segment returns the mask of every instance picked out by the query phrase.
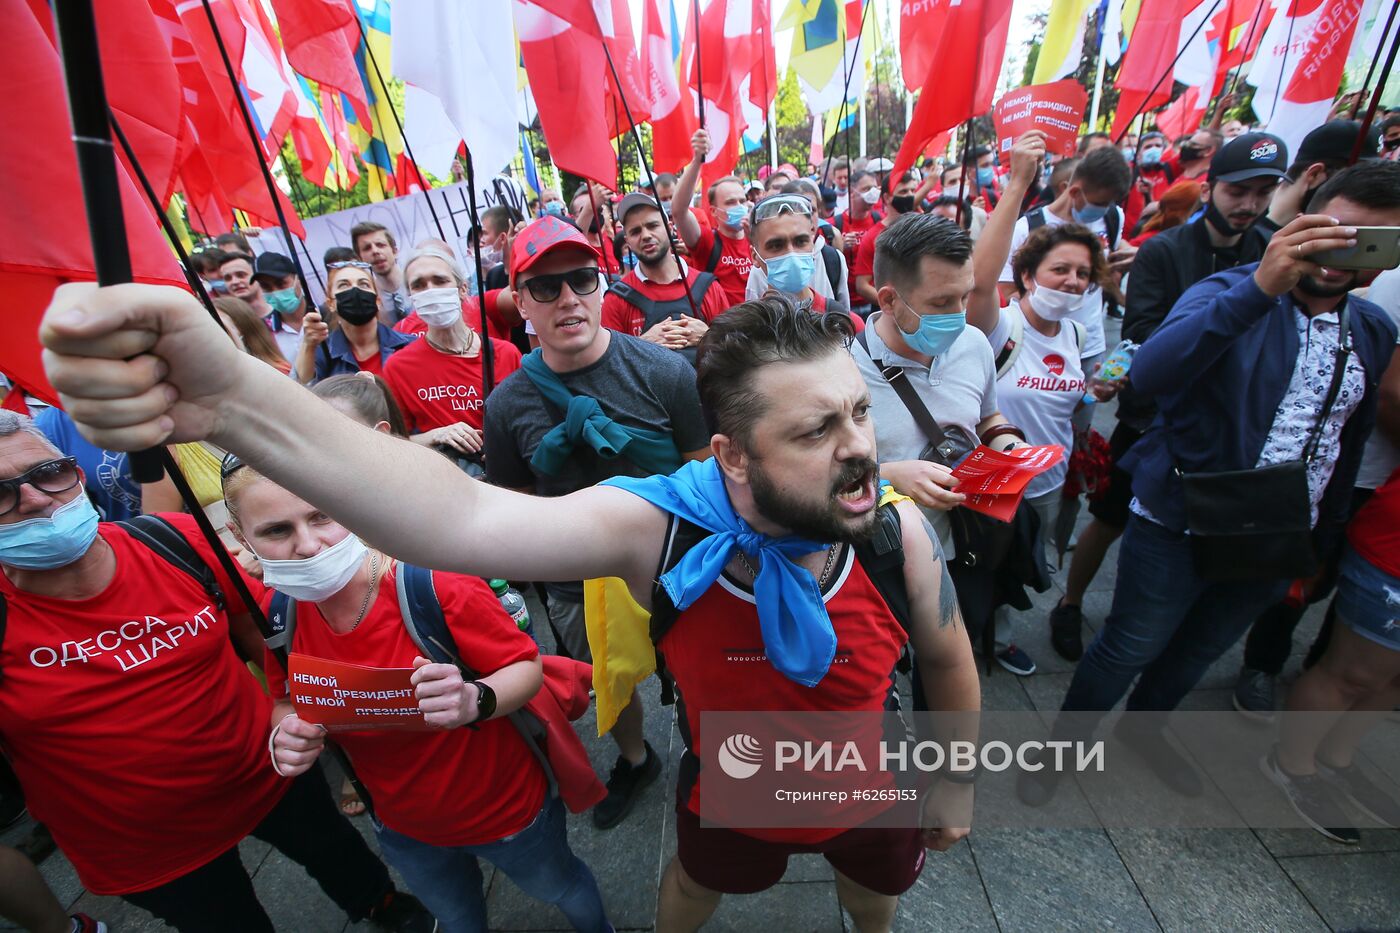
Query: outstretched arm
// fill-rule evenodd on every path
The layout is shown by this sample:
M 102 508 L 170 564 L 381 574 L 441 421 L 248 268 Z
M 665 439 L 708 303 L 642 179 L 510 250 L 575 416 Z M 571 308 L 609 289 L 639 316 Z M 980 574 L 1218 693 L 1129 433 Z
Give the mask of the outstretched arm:
M 238 351 L 187 291 L 168 287 L 66 285 L 57 290 L 41 329 L 48 375 L 83 434 L 105 449 L 140 450 L 162 443 L 206 438 L 243 458 L 249 465 L 401 560 L 443 570 L 492 577 L 560 581 L 615 575 L 632 584 L 639 602 L 646 598 L 667 522 L 663 513 L 627 492 L 599 486 L 554 500 L 524 496 L 474 481 L 433 450 L 361 426 L 268 366 Z
M 997 285 L 1010 253 L 1012 237 L 1023 199 L 1040 168 L 1046 151 L 1044 134 L 1040 131 L 1028 131 L 1016 141 L 1011 154 L 1011 172 L 1002 196 L 976 241 L 973 252 L 974 288 L 968 300 L 967 321 L 989 335 L 998 324 L 1001 305 Z
M 692 136 L 693 159 L 685 168 L 674 189 L 671 204 L 671 216 L 677 232 L 688 249 L 693 249 L 700 238 L 702 232 L 699 223 L 693 215 L 691 205 L 702 167 L 711 145 L 708 131 L 699 128 Z

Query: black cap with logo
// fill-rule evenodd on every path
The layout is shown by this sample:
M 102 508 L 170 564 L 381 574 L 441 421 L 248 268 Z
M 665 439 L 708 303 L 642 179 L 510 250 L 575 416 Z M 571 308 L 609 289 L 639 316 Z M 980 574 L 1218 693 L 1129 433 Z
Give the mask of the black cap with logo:
M 1278 137 L 1268 133 L 1255 132 L 1241 135 L 1227 142 L 1216 152 L 1210 163 L 1208 177 L 1209 181 L 1238 182 L 1260 177 L 1284 178 L 1289 163 L 1286 144 Z
M 296 267 L 288 256 L 274 252 L 264 252 L 255 257 L 253 267 L 253 278 L 261 282 L 264 277 L 280 281 L 285 278 L 296 274 Z

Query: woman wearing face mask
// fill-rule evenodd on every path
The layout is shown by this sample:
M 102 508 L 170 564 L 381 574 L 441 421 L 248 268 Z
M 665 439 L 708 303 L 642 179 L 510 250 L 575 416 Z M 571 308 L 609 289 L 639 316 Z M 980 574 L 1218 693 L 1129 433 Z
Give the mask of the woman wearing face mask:
M 1081 362 L 1085 329 L 1071 318 L 1092 285 L 1104 283 L 1108 273 L 1100 239 L 1086 227 L 1075 223 L 1041 226 L 1030 233 L 1010 261 L 1017 292 L 1003 308 L 995 285 L 1008 254 L 1016 221 L 1015 207 L 1036 170 L 1035 159 L 1020 150 L 1013 152 L 1011 176 L 1001 205 L 994 211 L 974 249 L 974 290 L 968 301 L 968 322 L 986 333 L 997 363 L 997 395 L 1002 414 L 1025 431 L 1026 440 L 1033 445 L 1057 444 L 1065 448 L 1066 458 L 1055 467 L 1031 480 L 1024 496 L 1041 517 L 1041 543 L 1049 549 L 1073 443 L 1072 418 L 1086 394 L 1085 375 Z M 1116 385 L 1095 383 L 1095 394 L 1105 401 L 1117 393 Z
M 374 802 L 378 845 L 446 931 L 486 931 L 487 920 L 479 858 L 487 858 L 529 894 L 559 907 L 577 930 L 609 931 L 599 889 L 589 869 L 569 849 L 561 800 L 551 794 L 546 774 L 507 715 L 523 706 L 542 687 L 542 666 L 533 640 L 514 624 L 483 579 L 433 571 L 432 586 L 463 664 L 473 673 L 465 680 L 458 666 L 430 662 L 413 642 L 400 609 L 396 578 L 403 568 L 321 512 L 232 458 L 224 464 L 224 483 L 234 531 L 262 561 L 265 584 L 295 601 L 296 622 L 289 651 L 322 659 L 381 668 L 413 668 L 412 682 L 424 728 L 342 732 L 337 737 Z M 301 719 L 287 697 L 286 678 L 269 652 L 269 678 L 275 700 L 269 726 L 270 767 L 290 778 L 312 767 L 324 749 L 324 729 Z
M 396 351 L 414 341 L 413 336 L 396 332 L 378 321 L 379 297 L 371 267 L 367 263 L 353 260 L 329 264 L 327 271 L 327 307 L 339 318 L 340 326 L 333 334 L 318 312 L 307 312 L 303 325 L 303 339 L 297 354 L 295 371 L 299 380 L 307 384 L 334 374 L 361 372 L 381 373 L 385 360 Z M 329 352 L 318 353 L 317 349 L 325 341 Z
M 482 362 L 482 338 L 464 321 L 463 304 L 468 297 L 465 278 L 452 256 L 439 248 L 425 247 L 410 254 L 404 266 L 404 275 L 418 316 L 429 326 L 422 339 L 391 357 L 384 366 L 384 379 L 403 412 L 413 441 L 474 460 L 478 459 L 483 443 L 484 406 L 488 392 Z M 492 338 L 493 375 L 497 385 L 521 366 L 522 355 L 512 343 Z

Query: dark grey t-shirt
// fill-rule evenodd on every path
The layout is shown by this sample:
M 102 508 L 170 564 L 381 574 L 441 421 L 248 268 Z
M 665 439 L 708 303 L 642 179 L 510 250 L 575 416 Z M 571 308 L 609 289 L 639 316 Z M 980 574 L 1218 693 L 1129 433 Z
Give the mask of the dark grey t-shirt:
M 596 398 L 605 413 L 622 426 L 670 432 L 681 454 L 707 447 L 710 437 L 700 410 L 694 370 L 679 354 L 629 335 L 611 332 L 609 348 L 596 364 L 559 376 L 571 393 Z M 485 408 L 485 459 L 488 482 L 510 488 L 533 488 L 539 496 L 559 496 L 583 489 L 615 476 L 646 476 L 651 474 L 623 456 L 610 460 L 604 459 L 585 444 L 576 447 L 558 476 L 537 473 L 529 463 L 544 435 L 564 420 L 564 412 L 546 402 L 522 368 L 510 376 L 491 393 Z M 562 587 L 559 595 L 581 601 L 581 588 Z

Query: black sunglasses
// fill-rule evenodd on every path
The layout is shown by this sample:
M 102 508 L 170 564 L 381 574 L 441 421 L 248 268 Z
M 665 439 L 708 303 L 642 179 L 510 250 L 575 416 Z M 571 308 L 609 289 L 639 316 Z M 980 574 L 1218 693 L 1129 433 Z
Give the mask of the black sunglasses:
M 0 516 L 6 515 L 18 506 L 21 486 L 28 484 L 42 492 L 52 495 L 64 492 L 78 485 L 80 479 L 76 458 L 67 457 L 49 461 L 39 464 L 17 477 L 0 481 Z
M 1383 148 L 1388 151 L 1393 150 L 1400 146 L 1400 138 L 1391 138 L 1383 141 Z
M 526 281 L 524 285 L 536 302 L 553 302 L 560 296 L 562 286 L 565 282 L 576 296 L 585 296 L 593 293 L 599 288 L 599 270 L 595 265 L 561 273 L 541 274 Z

